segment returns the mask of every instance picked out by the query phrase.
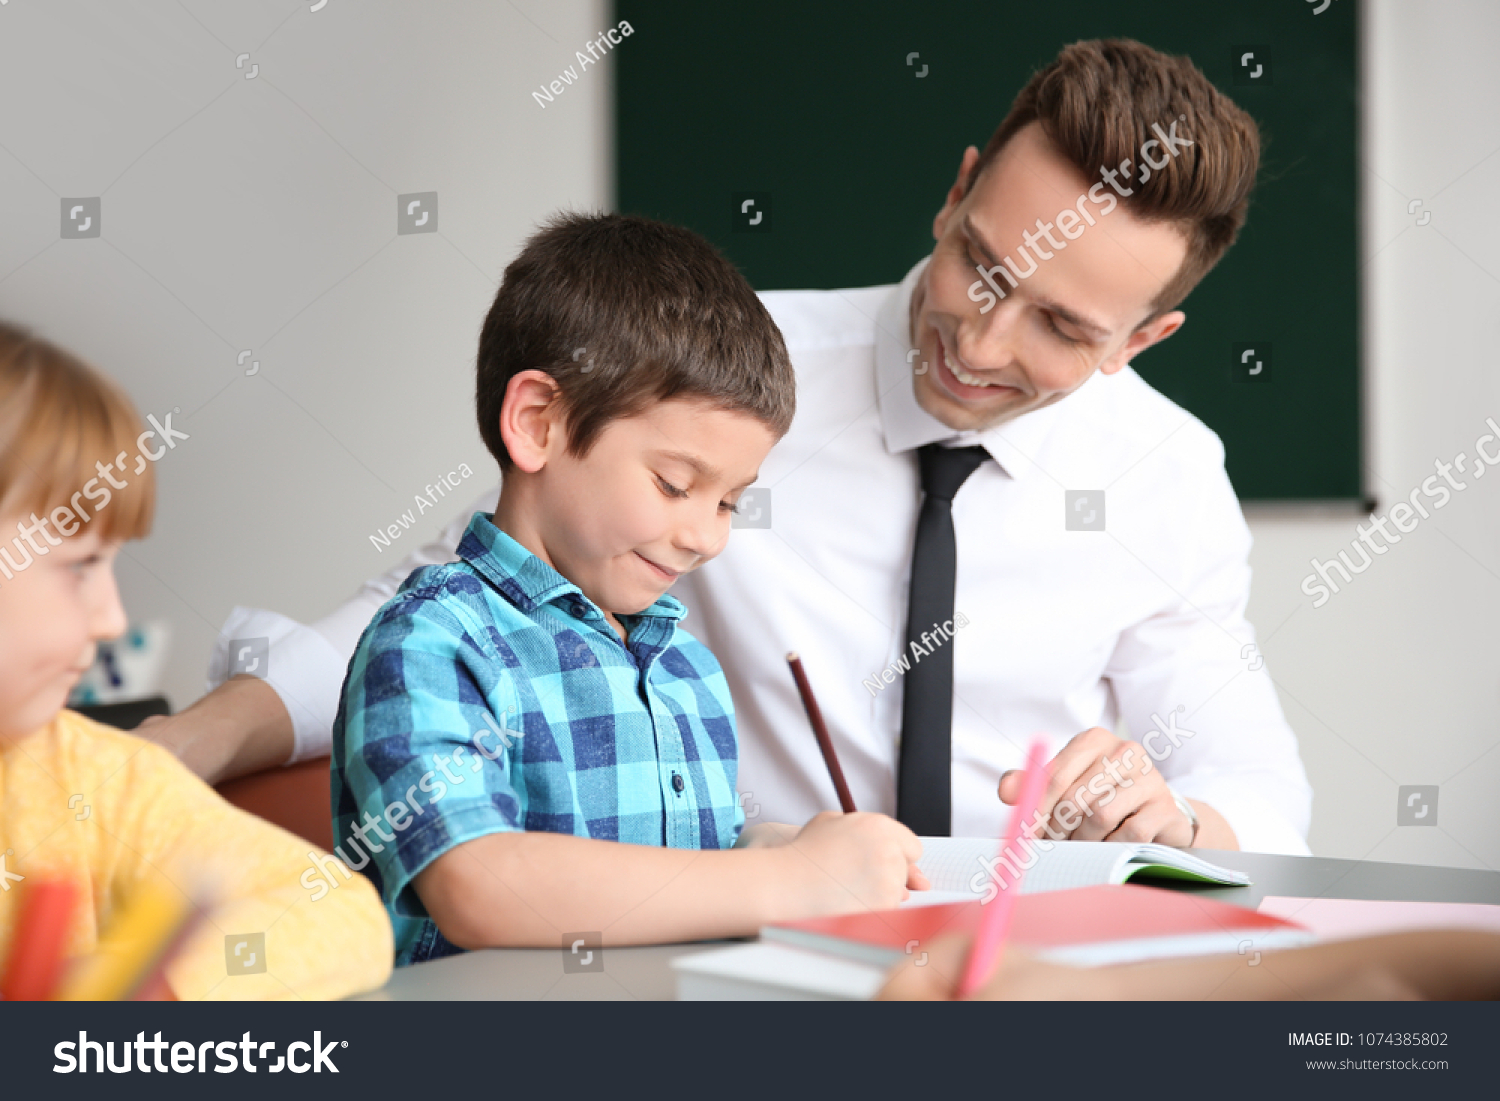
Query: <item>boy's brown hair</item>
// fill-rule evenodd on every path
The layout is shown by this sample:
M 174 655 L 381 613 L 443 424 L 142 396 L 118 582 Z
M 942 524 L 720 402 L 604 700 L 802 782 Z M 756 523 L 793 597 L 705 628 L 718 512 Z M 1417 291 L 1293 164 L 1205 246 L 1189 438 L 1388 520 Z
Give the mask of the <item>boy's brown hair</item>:
M 749 414 L 784 436 L 794 413 L 795 378 L 782 337 L 764 306 L 738 270 L 702 237 L 688 230 L 633 216 L 570 213 L 556 216 L 534 235 L 508 269 L 481 332 L 476 367 L 476 411 L 481 437 L 504 471 L 512 465 L 498 427 L 508 381 L 522 370 L 540 369 L 556 381 L 571 454 L 583 457 L 610 421 L 638 414 L 654 401 L 698 397 L 726 410 Z
M 84 523 L 108 541 L 140 538 L 149 533 L 154 513 L 155 487 L 152 464 L 143 462 L 108 472 L 124 489 L 111 484 L 96 464 L 114 464 L 119 455 L 138 456 L 137 442 L 145 427 L 132 402 L 119 388 L 75 356 L 15 326 L 0 321 L 0 515 L 8 518 L 38 513 L 62 534 L 76 534 Z
M 1188 58 L 1168 56 L 1133 40 L 1080 41 L 1063 48 L 1056 60 L 1031 78 L 987 143 L 967 184 L 971 191 L 979 175 L 1017 131 L 1035 120 L 1057 151 L 1091 181 L 1102 179 L 1102 170 L 1118 171 L 1128 159 L 1135 177 L 1119 175 L 1120 186 L 1136 192 L 1118 200 L 1135 217 L 1147 222 L 1169 222 L 1179 228 L 1188 243 L 1183 264 L 1152 301 L 1152 318 L 1178 305 L 1230 247 L 1245 219 L 1259 160 L 1260 140 L 1254 119 L 1210 83 Z M 1153 170 L 1147 183 L 1139 184 L 1142 145 L 1157 137 L 1152 124 L 1193 143 L 1179 145 L 1165 169 Z

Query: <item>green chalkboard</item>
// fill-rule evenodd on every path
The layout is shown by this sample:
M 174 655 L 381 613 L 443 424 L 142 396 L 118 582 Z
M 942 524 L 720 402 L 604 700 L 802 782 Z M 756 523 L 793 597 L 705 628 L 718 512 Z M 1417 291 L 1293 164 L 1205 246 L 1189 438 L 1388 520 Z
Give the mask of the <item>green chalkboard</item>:
M 1224 440 L 1234 487 L 1246 500 L 1329 500 L 1362 498 L 1357 209 L 1357 9 L 1355 0 L 1198 0 L 917 3 L 818 3 L 805 0 L 619 0 L 617 12 L 636 32 L 615 52 L 618 208 L 693 227 L 724 250 L 758 289 L 847 287 L 895 282 L 933 245 L 929 230 L 966 144 L 982 146 L 1027 78 L 1069 41 L 1126 36 L 1189 58 L 1258 121 L 1263 138 L 1263 168 L 1239 242 L 1183 305 L 1189 320 L 1175 336 L 1134 362 L 1147 381 L 1207 422 Z M 747 195 L 769 213 L 754 230 L 737 226 L 734 215 Z M 1234 370 L 1246 347 L 1266 366 L 1255 379 Z

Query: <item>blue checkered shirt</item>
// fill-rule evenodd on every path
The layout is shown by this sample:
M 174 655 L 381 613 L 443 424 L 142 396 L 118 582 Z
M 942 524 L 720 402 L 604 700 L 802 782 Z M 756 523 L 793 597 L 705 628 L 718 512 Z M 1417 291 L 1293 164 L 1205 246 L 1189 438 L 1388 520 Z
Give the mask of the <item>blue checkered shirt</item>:
M 460 951 L 443 937 L 409 884 L 415 875 L 453 846 L 489 834 L 526 829 L 674 848 L 726 848 L 734 845 L 745 818 L 736 793 L 737 747 L 733 707 L 725 679 L 714 654 L 680 627 L 685 606 L 666 595 L 638 615 L 620 615 L 629 640 L 623 644 L 598 607 L 561 575 L 476 512 L 456 551 L 460 561 L 416 570 L 365 630 L 350 665 L 333 731 L 332 802 L 338 856 L 374 880 L 393 922 L 398 966 Z

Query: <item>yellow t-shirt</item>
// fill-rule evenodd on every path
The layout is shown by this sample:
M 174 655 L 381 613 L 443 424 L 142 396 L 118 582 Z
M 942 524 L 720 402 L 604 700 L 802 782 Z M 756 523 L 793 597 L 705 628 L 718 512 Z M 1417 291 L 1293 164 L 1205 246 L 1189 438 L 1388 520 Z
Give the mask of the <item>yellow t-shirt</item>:
M 0 749 L 0 960 L 7 956 L 18 912 L 18 877 L 71 878 L 82 895 L 67 942 L 70 957 L 90 951 L 114 912 L 144 880 L 162 876 L 187 891 L 211 877 L 218 901 L 167 970 L 168 981 L 180 999 L 330 999 L 381 986 L 392 969 L 393 941 L 389 920 L 371 883 L 358 873 L 314 897 L 299 880 L 321 851 L 281 829 L 233 807 L 161 747 L 65 710 L 38 733 Z M 226 937 L 241 950 L 232 975 L 227 960 Z M 263 948 L 263 959 L 248 967 L 246 949 Z

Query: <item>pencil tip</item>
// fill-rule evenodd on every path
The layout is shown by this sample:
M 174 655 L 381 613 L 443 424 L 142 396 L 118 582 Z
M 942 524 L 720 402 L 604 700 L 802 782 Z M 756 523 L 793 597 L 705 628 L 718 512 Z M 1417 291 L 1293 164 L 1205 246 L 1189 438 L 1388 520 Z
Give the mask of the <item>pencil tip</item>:
M 786 656 L 786 660 L 790 662 L 798 660 L 798 654 L 794 651 L 789 651 Z

